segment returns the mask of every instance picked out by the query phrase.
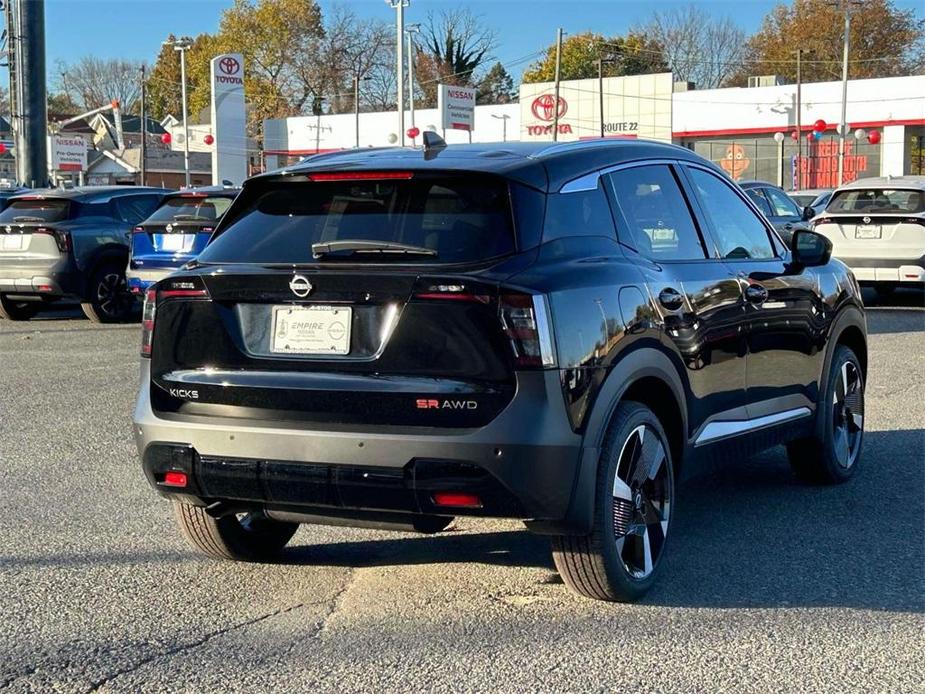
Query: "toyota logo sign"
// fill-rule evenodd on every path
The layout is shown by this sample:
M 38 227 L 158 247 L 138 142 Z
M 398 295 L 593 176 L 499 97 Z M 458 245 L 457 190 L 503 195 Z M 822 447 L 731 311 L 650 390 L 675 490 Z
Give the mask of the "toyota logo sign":
M 236 75 L 240 69 L 240 64 L 238 60 L 230 56 L 222 58 L 219 62 L 219 69 L 226 75 Z
M 289 287 L 296 296 L 300 298 L 304 298 L 312 291 L 313 287 L 306 277 L 299 275 L 295 275 L 289 283 Z
M 558 103 L 556 95 L 550 94 L 543 94 L 534 99 L 531 106 L 531 111 L 536 118 L 542 121 L 549 122 L 553 121 L 556 117 L 561 118 L 566 114 L 568 106 L 566 101 L 563 97 L 558 97 Z

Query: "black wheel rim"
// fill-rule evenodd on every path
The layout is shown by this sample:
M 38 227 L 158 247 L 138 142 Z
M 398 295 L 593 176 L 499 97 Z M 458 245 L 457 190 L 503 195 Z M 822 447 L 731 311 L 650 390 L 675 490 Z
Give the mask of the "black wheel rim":
M 125 314 L 130 309 L 132 298 L 127 290 L 125 278 L 119 273 L 111 272 L 102 277 L 97 287 L 96 302 L 102 312 L 109 317 L 117 317 Z
M 841 368 L 836 381 L 833 397 L 833 444 L 835 455 L 839 465 L 844 468 L 849 468 L 856 462 L 860 447 L 863 431 L 864 416 L 863 383 L 860 371 L 854 362 L 846 361 Z
M 652 574 L 662 554 L 669 527 L 673 482 L 665 447 L 658 434 L 651 426 L 640 425 L 630 433 L 621 450 L 613 487 L 613 521 L 617 550 L 626 572 L 632 579 L 643 580 Z

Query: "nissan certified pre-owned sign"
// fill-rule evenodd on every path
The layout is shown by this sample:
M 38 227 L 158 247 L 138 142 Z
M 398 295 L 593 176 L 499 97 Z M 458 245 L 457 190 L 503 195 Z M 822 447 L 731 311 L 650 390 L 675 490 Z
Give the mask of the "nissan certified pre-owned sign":
M 438 91 L 438 109 L 440 114 L 441 126 L 444 130 L 451 129 L 473 131 L 476 97 L 476 88 L 447 85 L 440 84 Z

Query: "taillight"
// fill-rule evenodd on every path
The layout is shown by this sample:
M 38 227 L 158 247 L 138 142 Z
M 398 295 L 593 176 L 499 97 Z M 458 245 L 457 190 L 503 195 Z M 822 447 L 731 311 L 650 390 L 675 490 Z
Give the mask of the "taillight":
M 504 331 L 510 342 L 514 355 L 515 365 L 519 367 L 541 368 L 555 366 L 556 362 L 548 306 L 545 295 L 516 294 L 502 294 L 500 301 L 500 317 Z
M 43 227 L 39 227 L 33 233 L 49 235 L 53 237 L 60 252 L 65 253 L 70 252 L 72 248 L 71 237 L 69 232 L 57 229 Z
M 367 181 L 386 180 L 407 180 L 413 178 L 413 172 L 407 171 L 345 171 L 341 172 L 311 173 L 307 177 L 313 182 Z
M 140 226 L 135 226 L 133 229 L 133 233 L 144 233 L 145 231 L 144 227 Z
M 142 319 L 142 335 L 141 356 L 151 358 L 154 325 L 155 321 L 157 294 L 156 289 L 151 288 L 146 291 L 145 295 Z
M 424 283 L 413 293 L 413 298 L 419 300 L 441 300 L 487 304 L 491 303 L 491 298 L 483 289 L 456 283 Z

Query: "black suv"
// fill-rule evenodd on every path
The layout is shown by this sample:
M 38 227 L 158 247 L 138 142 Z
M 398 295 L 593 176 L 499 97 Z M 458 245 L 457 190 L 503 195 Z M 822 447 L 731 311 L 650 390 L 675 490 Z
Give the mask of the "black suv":
M 424 150 L 390 149 L 336 153 L 247 181 L 198 260 L 148 290 L 144 312 L 142 385 L 134 417 L 136 439 L 149 483 L 174 502 L 177 520 L 190 542 L 206 554 L 227 559 L 262 560 L 277 555 L 301 523 L 321 522 L 440 531 L 459 515 L 518 518 L 536 532 L 552 536 L 554 560 L 568 586 L 591 598 L 628 601 L 641 595 L 655 579 L 670 531 L 679 470 L 702 456 L 731 451 L 740 456 L 785 443 L 796 474 L 817 481 L 842 482 L 857 469 L 863 433 L 863 398 L 867 359 L 865 316 L 856 282 L 844 264 L 830 258 L 830 242 L 811 231 L 796 231 L 792 254 L 746 196 L 719 169 L 686 149 L 645 141 L 447 146 L 428 132 Z
M 164 189 L 128 186 L 35 190 L 13 197 L 0 214 L 0 317 L 15 320 L 26 320 L 33 317 L 42 304 L 69 297 L 79 300 L 87 317 L 96 322 L 114 322 L 127 318 L 133 308 L 134 302 L 126 287 L 125 273 L 130 235 L 134 226 L 151 214 L 168 190 Z

